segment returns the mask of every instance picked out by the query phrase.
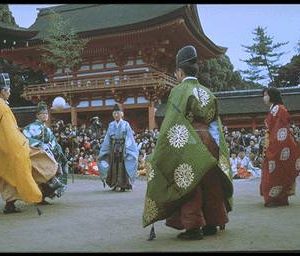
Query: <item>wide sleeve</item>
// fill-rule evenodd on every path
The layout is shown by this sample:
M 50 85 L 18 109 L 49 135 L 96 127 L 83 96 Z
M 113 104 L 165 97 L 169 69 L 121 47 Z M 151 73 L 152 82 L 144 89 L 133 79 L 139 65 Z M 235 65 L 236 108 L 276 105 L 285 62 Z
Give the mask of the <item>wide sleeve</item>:
M 187 119 L 191 122 L 197 121 L 198 122 L 202 122 L 206 124 L 208 124 L 215 118 L 217 109 L 216 110 L 216 105 L 214 97 L 213 99 L 212 97 L 209 104 L 204 104 L 201 100 L 197 99 L 194 95 L 190 95 L 188 99 L 186 107 L 186 115 Z
M 269 112 L 267 119 L 267 123 L 269 135 L 269 143 L 268 147 L 266 151 L 266 157 L 269 159 L 274 159 L 278 157 L 282 149 L 286 143 L 289 132 L 289 124 L 290 118 L 289 114 L 283 106 L 277 105 Z
M 136 143 L 134 137 L 134 133 L 129 123 L 127 121 L 126 124 L 126 129 L 125 146 L 125 157 L 129 158 L 128 157 L 130 156 L 137 160 L 138 159 L 139 151 Z
M 106 133 L 103 141 L 100 148 L 99 155 L 100 158 L 104 156 L 109 154 L 110 152 L 111 147 L 110 138 L 111 130 L 112 128 L 110 124 L 109 126 Z
M 0 177 L 2 178 L 12 186 L 15 187 L 18 193 L 23 200 L 27 202 L 41 202 L 42 194 L 32 176 L 31 162 L 29 154 L 29 149 L 28 142 L 24 135 L 19 131 L 16 121 L 11 110 L 4 106 L 0 106 L 0 159 L 1 163 L 0 168 Z
M 29 145 L 33 147 L 41 147 L 43 143 L 42 142 L 39 138 L 41 136 L 42 130 L 41 126 L 38 125 L 34 123 L 28 125 L 23 129 L 23 133 L 28 140 L 29 141 Z
M 67 160 L 67 159 L 60 144 L 58 143 L 56 138 L 53 132 L 52 132 L 50 128 L 47 128 L 47 130 L 49 134 L 50 140 L 50 144 L 51 150 L 53 153 L 57 161 L 61 162 L 62 164 L 66 164 Z

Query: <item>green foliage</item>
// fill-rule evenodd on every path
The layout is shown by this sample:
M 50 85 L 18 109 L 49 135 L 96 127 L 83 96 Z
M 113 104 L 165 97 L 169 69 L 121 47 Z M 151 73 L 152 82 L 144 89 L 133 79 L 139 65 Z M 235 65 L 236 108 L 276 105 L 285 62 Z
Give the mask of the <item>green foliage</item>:
M 10 25 L 16 25 L 16 23 L 14 17 L 13 17 L 11 12 L 10 12 L 8 4 L 0 4 L 0 21 Z
M 298 54 L 300 54 L 300 40 L 299 40 L 296 47 L 297 49 Z
M 21 97 L 21 95 L 23 91 L 24 86 L 28 84 L 37 83 L 42 83 L 44 82 L 43 78 L 43 74 L 40 72 L 35 72 L 31 70 L 25 70 L 21 69 L 18 65 L 12 63 L 2 58 L 0 58 L 0 72 L 2 72 L 9 73 L 11 81 L 11 94 L 9 99 L 10 105 L 10 106 L 14 107 L 23 106 L 33 105 L 30 101 L 28 101 Z
M 290 63 L 287 64 L 281 67 L 278 72 L 278 77 L 275 78 L 275 86 L 279 87 L 283 87 L 296 86 L 299 84 L 300 84 L 300 53 L 299 55 L 293 56 L 290 62 Z
M 205 62 L 200 63 L 199 70 L 198 78 L 201 84 L 205 85 L 213 91 L 217 92 L 218 91 L 223 91 L 241 89 L 249 89 L 258 87 L 253 83 L 248 83 L 243 80 L 239 72 L 233 70 L 234 68 L 227 55 L 223 55 L 223 56 L 204 61 Z
M 82 59 L 82 52 L 88 40 L 79 39 L 74 30 L 70 25 L 68 20 L 63 19 L 63 17 L 57 13 L 52 12 L 50 16 L 49 24 L 50 24 L 49 28 L 44 39 L 46 43 L 42 48 L 46 53 L 42 55 L 42 61 L 47 64 L 53 67 L 58 68 L 66 68 L 68 71 L 76 67 L 81 63 Z
M 245 51 L 251 56 L 247 59 L 241 61 L 245 62 L 249 67 L 249 69 L 241 71 L 247 81 L 256 82 L 267 79 L 269 82 L 274 83 L 274 79 L 277 74 L 280 67 L 277 63 L 282 56 L 286 52 L 277 52 L 281 46 L 288 44 L 288 42 L 276 43 L 273 42 L 273 37 L 268 36 L 265 28 L 258 26 L 252 33 L 254 36 L 253 41 L 255 42 L 249 46 L 242 45 L 245 49 Z

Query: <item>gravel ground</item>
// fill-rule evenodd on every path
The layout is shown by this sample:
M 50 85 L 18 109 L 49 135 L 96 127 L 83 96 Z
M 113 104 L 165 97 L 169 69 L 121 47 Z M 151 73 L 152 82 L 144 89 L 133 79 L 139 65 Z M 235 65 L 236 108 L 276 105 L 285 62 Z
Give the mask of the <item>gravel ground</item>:
M 234 180 L 234 206 L 233 211 L 229 213 L 229 221 L 224 232 L 220 232 L 215 236 L 207 237 L 199 241 L 181 241 L 176 238 L 178 231 L 165 226 L 164 221 L 156 222 L 155 227 L 157 238 L 152 241 L 146 241 L 149 235 L 150 227 L 142 228 L 142 216 L 146 186 L 146 180 L 136 180 L 133 192 L 114 192 L 107 188 L 103 188 L 99 178 L 91 177 L 80 177 L 76 176 L 74 182 L 69 178 L 69 188 L 61 199 L 49 200 L 53 205 L 39 206 L 43 213 L 39 217 L 35 207 L 19 201 L 17 205 L 21 208 L 22 213 L 6 215 L 0 212 L 0 228 L 1 232 L 0 245 L 0 252 L 184 252 L 197 252 L 216 251 L 220 252 L 289 251 L 300 251 L 299 233 L 300 221 L 300 200 L 299 195 L 291 197 L 289 206 L 273 208 L 264 208 L 262 199 L 259 195 L 259 187 L 260 179 L 242 180 Z M 299 193 L 299 178 L 298 176 L 296 194 Z M 4 201 L 0 201 L 0 208 L 4 207 Z

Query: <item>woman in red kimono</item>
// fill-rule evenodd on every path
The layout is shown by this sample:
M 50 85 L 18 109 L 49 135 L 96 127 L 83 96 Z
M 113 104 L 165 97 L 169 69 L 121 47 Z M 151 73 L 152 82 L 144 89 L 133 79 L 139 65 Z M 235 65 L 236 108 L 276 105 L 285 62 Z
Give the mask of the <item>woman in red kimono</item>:
M 265 88 L 263 91 L 263 100 L 266 105 L 270 106 L 270 110 L 265 120 L 266 132 L 265 138 L 264 159 L 262 170 L 262 175 L 260 187 L 260 194 L 264 197 L 265 207 L 280 206 L 289 205 L 288 197 L 295 194 L 295 180 L 299 173 L 300 169 L 300 148 L 290 131 L 290 116 L 286 108 L 283 103 L 281 95 L 279 90 L 275 88 Z

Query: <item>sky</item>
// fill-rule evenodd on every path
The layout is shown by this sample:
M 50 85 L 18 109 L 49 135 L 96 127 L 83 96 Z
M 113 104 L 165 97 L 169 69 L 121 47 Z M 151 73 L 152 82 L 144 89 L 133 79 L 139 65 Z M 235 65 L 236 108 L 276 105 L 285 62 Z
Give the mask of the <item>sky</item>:
M 247 59 L 248 55 L 242 45 L 252 45 L 254 36 L 252 33 L 258 25 L 266 29 L 267 34 L 273 38 L 274 43 L 290 42 L 279 50 L 287 53 L 280 59 L 279 64 L 283 65 L 289 62 L 292 56 L 296 55 L 296 46 L 300 39 L 300 4 L 197 4 L 198 12 L 201 24 L 205 34 L 217 45 L 228 48 L 226 53 L 229 57 L 234 67 L 234 70 L 245 70 L 248 66 L 240 59 Z M 38 8 L 43 8 L 55 5 L 53 4 L 9 4 L 9 8 L 13 15 L 17 24 L 21 27 L 29 28 L 34 22 L 38 13 Z

